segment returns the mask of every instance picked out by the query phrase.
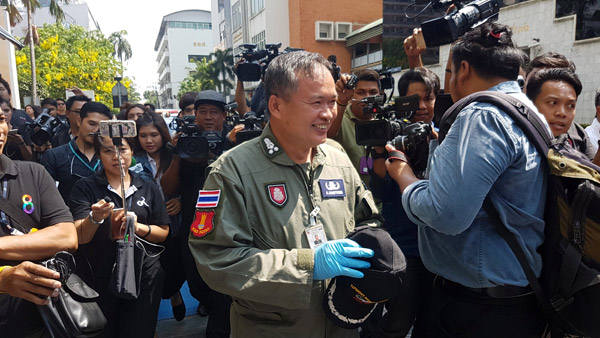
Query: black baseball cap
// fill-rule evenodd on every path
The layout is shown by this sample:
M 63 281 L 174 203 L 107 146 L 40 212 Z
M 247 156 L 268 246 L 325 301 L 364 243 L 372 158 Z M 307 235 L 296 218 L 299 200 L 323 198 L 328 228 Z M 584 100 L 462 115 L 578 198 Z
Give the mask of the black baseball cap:
M 369 269 L 359 269 L 364 273 L 364 277 L 359 279 L 342 276 L 332 279 L 327 289 L 323 304 L 326 316 L 337 326 L 347 329 L 356 329 L 366 320 L 379 304 L 397 296 L 402 285 L 402 278 L 406 268 L 406 260 L 401 250 L 385 229 L 366 226 L 362 226 L 357 228 L 346 237 L 352 239 L 362 247 L 371 249 L 375 252 L 372 258 L 367 259 L 372 265 Z
M 206 90 L 198 93 L 195 99 L 194 104 L 194 108 L 197 109 L 199 105 L 203 103 L 217 105 L 215 106 L 220 107 L 223 112 L 225 109 L 226 101 L 224 95 L 213 90 Z

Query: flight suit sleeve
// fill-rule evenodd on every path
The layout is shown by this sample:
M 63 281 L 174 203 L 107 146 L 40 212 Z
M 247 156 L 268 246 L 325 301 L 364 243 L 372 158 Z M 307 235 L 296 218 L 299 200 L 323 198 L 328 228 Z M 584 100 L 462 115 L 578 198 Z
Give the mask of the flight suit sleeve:
M 368 225 L 371 226 L 378 227 L 382 226 L 384 220 L 377 207 L 372 194 L 367 188 L 356 171 L 352 171 L 354 177 L 356 197 L 356 202 L 354 214 L 356 226 Z
M 196 208 L 194 220 L 190 228 L 189 245 L 201 276 L 210 287 L 216 291 L 247 300 L 289 309 L 309 309 L 313 280 L 314 252 L 310 249 L 284 249 L 270 247 L 260 236 L 259 225 L 250 224 L 246 209 L 245 200 L 257 197 L 246 196 L 239 175 L 232 170 L 227 172 L 215 165 L 205 183 L 203 191 L 219 191 L 218 205 L 214 208 Z M 264 215 L 264 222 L 277 222 L 277 215 Z

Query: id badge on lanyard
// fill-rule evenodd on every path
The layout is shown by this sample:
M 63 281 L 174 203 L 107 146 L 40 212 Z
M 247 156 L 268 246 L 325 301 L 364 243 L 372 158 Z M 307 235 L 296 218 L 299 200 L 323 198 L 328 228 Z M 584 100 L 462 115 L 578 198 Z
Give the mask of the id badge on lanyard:
M 311 249 L 315 249 L 326 242 L 327 242 L 327 238 L 324 229 L 323 225 L 317 222 L 317 216 L 321 209 L 317 206 L 311 212 L 309 216 L 310 224 L 305 228 L 305 232 L 309 244 Z

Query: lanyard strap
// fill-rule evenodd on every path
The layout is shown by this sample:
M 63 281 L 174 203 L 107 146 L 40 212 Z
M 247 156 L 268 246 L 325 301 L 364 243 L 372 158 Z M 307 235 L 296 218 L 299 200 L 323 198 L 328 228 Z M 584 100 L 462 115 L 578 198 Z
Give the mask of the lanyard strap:
M 98 160 L 97 158 L 96 163 L 94 167 L 93 168 L 85 161 L 78 155 L 72 146 L 71 142 L 68 142 L 69 146 L 73 154 L 89 169 L 93 172 L 95 173 L 97 169 L 100 162 L 99 158 Z
M 2 181 L 2 197 L 5 199 L 7 199 L 7 195 L 8 191 L 7 186 L 7 181 L 8 180 L 4 179 Z M 9 222 L 7 217 L 5 213 L 4 212 L 0 210 L 0 215 L 2 224 L 9 226 Z

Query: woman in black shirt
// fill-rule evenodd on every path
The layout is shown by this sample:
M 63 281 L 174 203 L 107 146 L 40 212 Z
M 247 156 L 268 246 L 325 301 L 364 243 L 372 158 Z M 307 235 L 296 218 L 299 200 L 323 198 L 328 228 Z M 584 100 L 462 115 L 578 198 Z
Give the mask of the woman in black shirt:
M 132 159 L 131 140 L 124 139 L 120 147 L 121 161 L 117 156 L 115 147 L 110 138 L 96 138 L 94 144 L 104 169 L 91 177 L 80 179 L 72 190 L 69 205 L 74 218 L 79 240 L 79 250 L 77 270 L 81 277 L 101 295 L 98 302 L 108 320 L 107 326 L 101 336 L 106 337 L 153 337 L 155 329 L 164 275 L 156 250 L 152 245 L 143 243 L 148 254 L 143 260 L 141 291 L 139 297 L 134 300 L 120 299 L 109 290 L 110 277 L 116 258 L 116 244 L 111 238 L 111 213 L 114 208 L 122 208 L 120 170 L 125 170 L 124 189 L 126 197 L 127 209 L 135 214 L 135 233 L 137 237 L 153 243 L 162 243 L 169 233 L 169 220 L 163 199 L 156 184 L 142 179 L 128 170 Z

